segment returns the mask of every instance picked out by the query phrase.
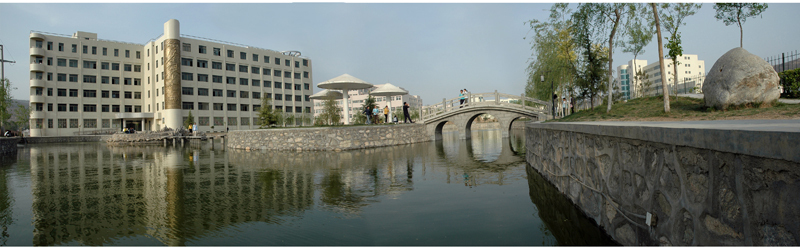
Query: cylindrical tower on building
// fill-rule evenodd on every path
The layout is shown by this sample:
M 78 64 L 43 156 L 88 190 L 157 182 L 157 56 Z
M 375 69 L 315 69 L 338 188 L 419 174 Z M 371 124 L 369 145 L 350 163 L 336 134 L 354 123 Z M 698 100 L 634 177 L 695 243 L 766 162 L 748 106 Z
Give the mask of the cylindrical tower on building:
M 183 125 L 181 107 L 181 68 L 180 61 L 181 57 L 180 42 L 180 32 L 179 21 L 175 19 L 171 19 L 164 24 L 164 57 L 163 61 L 164 69 L 164 104 L 165 126 L 174 129 L 180 128 Z

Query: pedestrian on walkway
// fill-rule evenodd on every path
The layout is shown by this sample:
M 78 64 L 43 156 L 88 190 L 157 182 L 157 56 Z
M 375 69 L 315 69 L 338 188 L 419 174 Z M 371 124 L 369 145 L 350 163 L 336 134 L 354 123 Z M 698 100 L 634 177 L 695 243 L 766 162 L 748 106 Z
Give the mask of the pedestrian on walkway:
M 387 104 L 383 110 L 383 113 L 385 117 L 385 119 L 384 123 L 388 123 L 388 117 L 389 111 L 388 106 Z
M 576 98 L 572 97 L 570 99 L 570 106 L 571 112 L 570 112 L 571 114 L 575 113 Z
M 407 102 L 404 102 L 403 110 L 405 118 L 404 119 L 404 123 L 408 123 L 405 121 L 410 121 L 410 123 L 414 123 L 410 116 L 409 111 L 409 106 Z
M 373 115 L 373 121 L 375 121 L 375 124 L 380 124 L 380 118 L 379 120 L 380 111 L 379 107 L 376 105 L 374 106 L 373 107 L 372 113 Z
M 566 98 L 562 98 L 562 105 L 563 113 L 562 111 L 563 116 L 567 116 L 567 112 L 569 103 L 567 102 Z
M 367 106 L 363 112 L 363 113 L 366 117 L 366 124 L 371 124 L 371 119 L 370 121 L 371 114 L 371 110 L 369 106 Z

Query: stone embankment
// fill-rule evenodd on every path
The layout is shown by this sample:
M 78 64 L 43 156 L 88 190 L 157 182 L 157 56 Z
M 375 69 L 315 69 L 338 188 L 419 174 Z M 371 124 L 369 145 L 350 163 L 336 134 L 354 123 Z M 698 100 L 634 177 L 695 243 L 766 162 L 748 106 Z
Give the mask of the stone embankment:
M 192 136 L 187 130 L 177 130 L 175 131 L 165 131 L 157 132 L 143 131 L 132 134 L 118 133 L 113 134 L 106 142 L 112 145 L 146 144 L 157 144 L 162 143 L 166 140 L 171 140 L 175 138 L 182 138 Z M 204 132 L 200 132 L 196 135 L 202 140 L 206 140 L 206 136 Z
M 368 148 L 416 143 L 430 140 L 430 136 L 426 135 L 425 126 L 421 124 L 403 124 L 399 125 L 387 125 L 332 127 L 297 128 L 285 129 L 267 129 L 230 131 L 227 135 L 227 147 L 236 149 L 255 150 L 307 151 L 337 151 Z
M 800 120 L 767 120 L 759 121 L 647 122 L 526 123 L 526 159 L 532 168 L 539 172 L 617 241 L 624 245 L 800 245 L 800 169 L 800 157 L 797 153 L 797 146 L 800 141 Z
M 29 144 L 52 143 L 82 142 L 101 142 L 105 141 L 111 137 L 111 135 L 82 135 L 78 136 L 55 136 L 33 137 L 25 137 L 22 142 Z
M 16 152 L 17 150 L 17 143 L 20 139 L 17 137 L 12 137 L 10 138 L 0 138 L 0 155 L 2 155 Z

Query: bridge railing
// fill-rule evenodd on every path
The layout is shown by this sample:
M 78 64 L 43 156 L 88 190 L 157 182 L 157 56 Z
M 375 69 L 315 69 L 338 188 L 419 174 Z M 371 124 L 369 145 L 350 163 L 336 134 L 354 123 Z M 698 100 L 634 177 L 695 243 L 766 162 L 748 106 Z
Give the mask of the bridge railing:
M 480 93 L 469 93 L 463 97 L 465 102 L 462 105 L 461 100 L 462 96 L 449 99 L 444 99 L 439 103 L 422 107 L 420 114 L 422 120 L 427 120 L 465 107 L 486 106 L 499 106 L 512 107 L 520 109 L 543 113 L 549 116 L 551 108 L 551 104 L 540 100 L 523 96 L 499 93 L 495 90 L 494 92 Z

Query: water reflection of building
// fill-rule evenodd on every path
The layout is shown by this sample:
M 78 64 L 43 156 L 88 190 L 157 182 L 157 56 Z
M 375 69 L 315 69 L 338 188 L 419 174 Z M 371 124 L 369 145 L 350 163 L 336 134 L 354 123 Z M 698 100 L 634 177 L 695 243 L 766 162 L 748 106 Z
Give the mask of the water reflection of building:
M 507 154 L 508 142 L 503 139 L 501 154 L 495 159 L 484 162 L 473 144 L 463 140 L 456 140 L 454 146 L 442 147 L 433 143 L 414 144 L 341 152 L 250 152 L 234 150 L 224 151 L 156 146 L 107 148 L 104 144 L 92 143 L 68 147 L 61 145 L 37 145 L 30 148 L 31 183 L 33 194 L 33 245 L 102 245 L 119 244 L 120 239 L 128 237 L 154 238 L 166 245 L 183 245 L 227 232 L 229 228 L 252 222 L 283 224 L 289 217 L 302 216 L 308 209 L 323 209 L 349 216 L 357 216 L 370 204 L 402 195 L 414 188 L 414 180 L 426 179 L 464 184 L 463 173 L 469 174 L 469 185 L 503 185 L 511 178 L 520 178 L 505 171 L 520 164 L 522 158 Z M 484 137 L 476 136 L 473 141 Z
M 366 206 L 380 196 L 394 196 L 413 189 L 413 161 L 423 161 L 424 152 L 421 147 L 401 146 L 377 148 L 353 151 L 337 152 L 291 152 L 273 151 L 251 152 L 235 150 L 228 152 L 228 159 L 232 164 L 246 166 L 263 166 L 267 171 L 286 172 L 306 171 L 316 173 L 317 180 L 315 184 L 318 188 L 321 205 L 326 208 L 342 213 L 355 215 L 360 213 L 362 207 Z
M 58 245 L 76 242 L 86 245 L 100 245 L 111 244 L 115 239 L 128 236 L 149 235 L 168 245 L 184 245 L 187 241 L 224 227 L 250 221 L 277 223 L 276 216 L 297 214 L 313 205 L 314 190 L 313 175 L 302 171 L 287 173 L 276 171 L 261 171 L 257 168 L 240 167 L 226 163 L 225 155 L 212 152 L 200 152 L 198 160 L 193 152 L 155 147 L 102 149 L 102 143 L 78 147 L 60 147 L 38 146 L 31 149 L 31 169 L 33 196 L 34 245 Z

